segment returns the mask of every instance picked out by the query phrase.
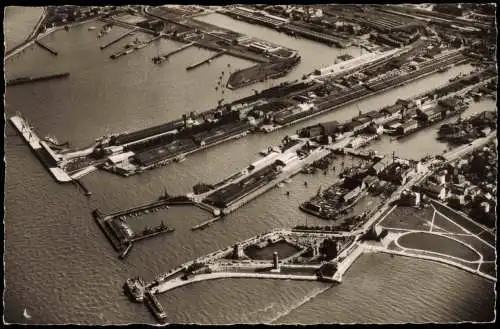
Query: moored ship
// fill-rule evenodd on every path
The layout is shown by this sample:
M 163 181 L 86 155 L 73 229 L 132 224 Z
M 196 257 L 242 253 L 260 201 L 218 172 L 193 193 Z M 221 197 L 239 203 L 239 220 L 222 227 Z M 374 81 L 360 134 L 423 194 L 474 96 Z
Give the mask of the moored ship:
M 144 301 L 145 287 L 146 285 L 144 281 L 141 277 L 137 277 L 132 279 L 127 279 L 127 280 L 124 285 L 124 290 L 127 295 L 132 300 L 139 303 Z

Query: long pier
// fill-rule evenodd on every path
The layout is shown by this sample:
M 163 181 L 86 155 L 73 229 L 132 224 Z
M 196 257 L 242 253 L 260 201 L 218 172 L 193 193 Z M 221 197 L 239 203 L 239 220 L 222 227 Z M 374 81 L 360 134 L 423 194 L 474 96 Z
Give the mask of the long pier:
M 86 196 L 91 196 L 92 194 L 80 180 L 76 179 L 73 180 L 73 181 L 77 187 L 81 188 L 84 192 Z
M 112 59 L 116 59 L 123 56 L 134 52 L 147 46 L 153 42 L 165 36 L 164 34 L 160 34 L 160 35 L 154 37 L 142 43 L 133 46 L 127 49 L 128 48 L 119 51 L 110 55 L 111 60 Z
M 57 56 L 58 54 L 58 52 L 43 44 L 37 40 L 35 40 L 35 44 L 36 44 L 42 48 L 43 49 L 44 49 L 52 54 L 52 55 Z
M 111 41 L 106 44 L 100 46 L 101 51 L 102 50 L 116 43 L 125 38 L 134 34 L 137 30 L 138 29 L 134 29 L 120 36 L 116 39 Z
M 206 59 L 194 64 L 187 67 L 186 68 L 188 71 L 196 68 L 204 64 L 209 63 L 213 60 L 227 53 L 227 50 L 223 50 Z
M 69 77 L 70 73 L 69 72 L 65 72 L 65 73 L 54 74 L 45 76 L 33 77 L 21 77 L 14 79 L 13 79 L 6 81 L 6 86 L 12 86 L 24 84 L 31 83 L 48 80 L 65 78 Z
M 195 45 L 195 42 L 191 42 L 189 43 L 184 45 L 166 54 L 158 56 L 159 57 L 154 57 L 153 60 L 154 62 L 156 59 L 156 63 L 160 63 L 166 60 L 171 57 L 171 56 L 180 52 L 191 47 L 191 46 Z
M 62 169 L 53 164 L 58 162 L 59 159 L 51 158 L 52 154 L 48 153 L 41 143 L 41 139 L 37 136 L 33 129 L 29 125 L 22 117 L 18 116 L 14 116 L 9 119 L 13 125 L 18 131 L 38 157 L 44 165 L 58 182 L 71 182 L 72 178 Z
M 223 216 L 220 216 L 213 218 L 203 222 L 197 225 L 193 226 L 191 230 L 202 230 L 207 227 L 218 221 L 222 220 L 223 218 Z

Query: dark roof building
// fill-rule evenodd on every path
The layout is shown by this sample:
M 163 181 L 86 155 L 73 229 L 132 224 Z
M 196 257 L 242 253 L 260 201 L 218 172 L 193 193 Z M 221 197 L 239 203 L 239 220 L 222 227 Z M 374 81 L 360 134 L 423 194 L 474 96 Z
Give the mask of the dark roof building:
M 386 115 L 383 112 L 375 110 L 369 112 L 368 112 L 362 115 L 363 117 L 367 117 L 371 119 L 375 119 L 380 118 Z
M 386 167 L 392 163 L 392 160 L 386 157 L 383 158 L 372 166 L 370 170 L 371 173 L 375 175 L 377 175 L 383 171 Z
M 437 120 L 445 115 L 446 110 L 442 107 L 441 106 L 437 106 L 427 109 L 423 110 L 419 110 L 417 111 L 417 115 L 422 119 L 428 121 L 433 121 Z
M 369 123 L 369 122 L 364 123 L 357 121 L 352 121 L 345 124 L 344 125 L 345 129 L 348 131 L 356 132 L 366 127 Z
M 403 109 L 403 104 L 396 104 L 391 106 L 390 106 L 383 109 L 379 112 L 386 114 L 384 115 L 389 115 L 389 116 L 399 112 Z
M 367 123 L 369 123 L 372 119 L 369 117 L 362 115 L 363 116 L 358 116 L 352 119 L 352 121 L 356 121 L 364 124 Z
M 340 128 L 339 122 L 334 120 L 335 121 L 332 121 L 321 123 L 319 125 L 322 131 L 321 133 L 325 136 L 329 136 L 333 135 L 339 131 L 339 126 Z

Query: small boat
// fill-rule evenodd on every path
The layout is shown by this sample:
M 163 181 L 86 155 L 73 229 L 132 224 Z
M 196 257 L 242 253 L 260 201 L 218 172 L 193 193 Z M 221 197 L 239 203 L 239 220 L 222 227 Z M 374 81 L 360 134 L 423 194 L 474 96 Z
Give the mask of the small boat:
M 186 160 L 186 159 L 184 155 L 181 155 L 177 156 L 174 160 L 175 162 L 180 163 Z
M 277 187 L 280 188 L 284 186 L 284 184 L 280 182 L 280 183 L 277 184 Z
M 31 319 L 31 315 L 29 315 L 27 309 L 25 308 L 23 313 L 23 317 L 26 319 Z
M 91 26 L 87 28 L 89 29 L 87 30 L 92 31 L 96 29 L 96 27 L 95 26 Z

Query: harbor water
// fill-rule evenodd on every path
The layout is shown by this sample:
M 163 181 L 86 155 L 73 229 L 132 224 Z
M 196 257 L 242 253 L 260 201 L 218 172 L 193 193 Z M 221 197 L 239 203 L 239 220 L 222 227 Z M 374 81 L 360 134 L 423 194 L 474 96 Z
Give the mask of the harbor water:
M 5 8 L 4 17 L 9 18 L 3 21 L 4 31 L 5 50 L 8 51 L 20 44 L 24 41 L 31 32 L 33 28 L 41 17 L 43 10 L 41 7 L 30 7 L 10 6 Z
M 129 277 L 141 275 L 147 280 L 184 262 L 276 227 L 293 226 L 306 221 L 325 222 L 305 215 L 298 208 L 298 204 L 310 198 L 321 184 L 324 188 L 333 182 L 335 173 L 296 176 L 290 183 L 270 191 L 203 231 L 191 231 L 190 227 L 207 219 L 209 215 L 198 208 L 175 207 L 132 219 L 134 230 L 153 225 L 162 220 L 177 229 L 173 233 L 137 243 L 126 260 L 120 260 L 92 218 L 91 211 L 96 208 L 106 213 L 136 205 L 158 198 L 166 187 L 169 194 L 188 193 L 197 182 L 214 183 L 258 159 L 258 152 L 270 145 L 276 145 L 284 135 L 294 133 L 298 128 L 326 120 L 345 120 L 358 114 L 359 110 L 370 111 L 442 84 L 457 73 L 471 71 L 471 66 L 460 66 L 362 101 L 331 113 L 270 134 L 248 136 L 189 156 L 186 161 L 126 178 L 98 171 L 81 179 L 94 195 L 88 199 L 72 185 L 58 185 L 10 125 L 6 125 L 5 240 L 5 321 L 20 323 L 155 323 L 154 319 L 144 305 L 131 303 L 122 292 L 122 284 Z M 37 76 L 68 71 L 72 75 L 67 79 L 9 87 L 6 92 L 6 117 L 21 112 L 42 137 L 49 134 L 76 147 L 88 146 L 96 138 L 109 133 L 131 131 L 178 118 L 188 111 L 200 111 L 213 107 L 221 96 L 214 91 L 218 75 L 253 65 L 250 61 L 223 56 L 190 72 L 185 67 L 209 56 L 212 52 L 193 47 L 171 58 L 162 65 L 154 65 L 150 58 L 179 47 L 179 43 L 163 40 L 114 61 L 108 57 L 135 38 L 147 39 L 152 36 L 137 34 L 101 51 L 99 46 L 119 36 L 125 30 L 116 27 L 99 41 L 96 37 L 102 22 L 92 22 L 50 34 L 41 41 L 60 53 L 56 58 L 35 45 L 6 61 L 6 79 L 27 75 Z M 456 269 L 430 262 L 379 255 L 368 255 L 360 258 L 348 272 L 343 283 L 333 287 L 317 282 L 305 282 L 234 279 L 198 283 L 180 288 L 159 297 L 172 322 L 195 323 L 266 322 L 285 323 L 360 322 L 484 321 L 492 320 L 494 300 L 493 285 L 478 277 Z M 301 65 L 285 78 L 274 82 L 296 79 L 323 64 L 330 64 L 344 51 L 299 38 L 293 38 L 265 28 L 236 21 L 220 15 L 208 15 L 200 19 L 299 50 L 302 57 Z M 391 142 L 384 138 L 374 144 L 375 150 L 411 158 L 440 153 L 448 147 L 435 141 L 436 126 L 406 139 Z M 232 91 L 226 91 L 225 100 L 237 99 L 269 86 L 271 81 Z M 494 109 L 496 103 L 488 100 L 472 104 L 467 114 Z M 25 307 L 32 317 L 29 321 L 21 316 Z M 89 31 L 88 26 L 97 26 L 97 30 Z

